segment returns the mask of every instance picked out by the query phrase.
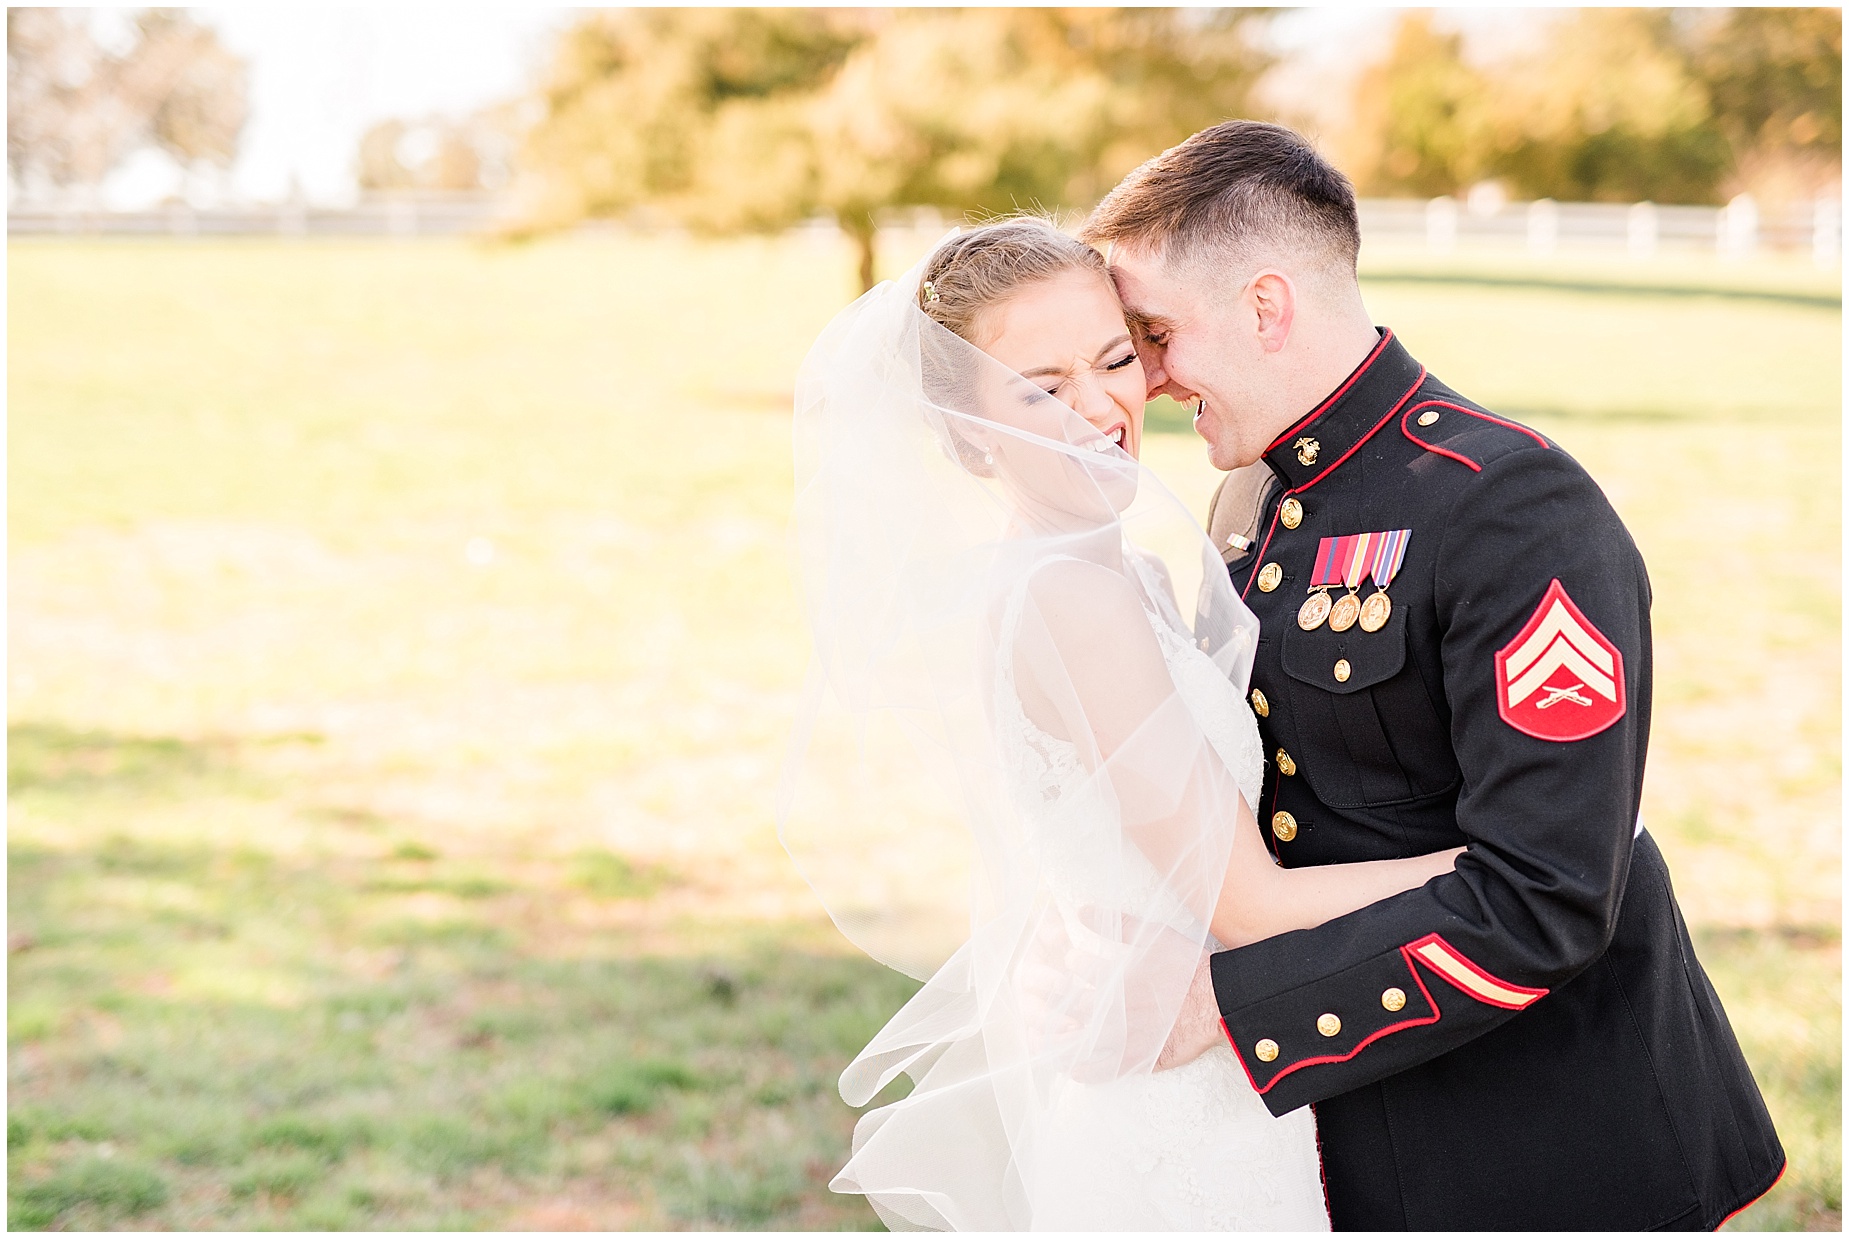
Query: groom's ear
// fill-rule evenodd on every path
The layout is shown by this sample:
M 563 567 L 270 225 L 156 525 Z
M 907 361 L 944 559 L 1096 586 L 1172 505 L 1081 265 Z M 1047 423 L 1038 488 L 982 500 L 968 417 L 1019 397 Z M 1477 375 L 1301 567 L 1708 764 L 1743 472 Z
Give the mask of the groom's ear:
M 1246 297 L 1254 315 L 1257 336 L 1264 353 L 1280 352 L 1287 342 L 1294 319 L 1296 304 L 1296 290 L 1290 278 L 1277 270 L 1267 269 L 1256 274 L 1247 286 Z

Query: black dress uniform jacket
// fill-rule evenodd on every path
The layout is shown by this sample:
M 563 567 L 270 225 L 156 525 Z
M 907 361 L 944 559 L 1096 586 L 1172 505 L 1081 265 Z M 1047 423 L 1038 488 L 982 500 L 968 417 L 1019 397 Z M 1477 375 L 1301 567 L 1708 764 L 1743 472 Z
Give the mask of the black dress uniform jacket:
M 1786 1160 L 1769 1116 L 1678 910 L 1662 855 L 1638 819 L 1651 703 L 1650 590 L 1635 543 L 1591 477 L 1556 444 L 1451 392 L 1386 334 L 1338 391 L 1271 445 L 1263 460 L 1277 479 L 1258 502 L 1228 570 L 1262 624 L 1251 699 L 1269 758 L 1258 822 L 1285 867 L 1402 857 L 1468 844 L 1453 873 L 1326 924 L 1213 956 L 1211 974 L 1228 1037 L 1272 1113 L 1315 1105 L 1331 1219 L 1337 1229 L 1711 1229 L 1771 1188 Z M 1410 529 L 1384 628 L 1298 625 L 1322 538 Z

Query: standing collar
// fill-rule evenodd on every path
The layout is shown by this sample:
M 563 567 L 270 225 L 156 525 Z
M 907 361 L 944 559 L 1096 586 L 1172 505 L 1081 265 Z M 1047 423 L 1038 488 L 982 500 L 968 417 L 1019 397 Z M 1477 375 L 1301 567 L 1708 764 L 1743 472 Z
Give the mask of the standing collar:
M 1388 329 L 1382 328 L 1379 343 L 1333 393 L 1271 443 L 1262 457 L 1288 490 L 1303 489 L 1327 473 L 1382 423 L 1386 415 L 1398 407 L 1423 380 L 1425 372 Z

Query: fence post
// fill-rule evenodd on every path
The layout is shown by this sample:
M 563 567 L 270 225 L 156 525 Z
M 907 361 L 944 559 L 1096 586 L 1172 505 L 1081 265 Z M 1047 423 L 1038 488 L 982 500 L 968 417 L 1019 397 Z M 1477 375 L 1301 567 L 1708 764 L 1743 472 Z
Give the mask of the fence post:
M 1530 204 L 1527 215 L 1527 240 L 1530 251 L 1540 254 L 1552 254 L 1557 246 L 1559 213 L 1558 203 L 1551 199 L 1540 199 Z
M 1756 249 L 1759 218 L 1756 203 L 1750 194 L 1743 193 L 1736 196 L 1718 213 L 1716 223 L 1718 252 L 1725 257 L 1738 258 L 1748 256 Z
M 1441 252 L 1448 252 L 1455 247 L 1458 224 L 1458 209 L 1456 199 L 1449 197 L 1438 197 L 1430 200 L 1426 208 L 1426 237 L 1428 248 Z
M 1659 232 L 1657 210 L 1653 203 L 1646 201 L 1632 205 L 1627 212 L 1627 246 L 1629 254 L 1635 258 L 1649 258 L 1656 252 Z
M 409 199 L 395 197 L 387 203 L 387 221 L 390 234 L 397 237 L 415 236 L 418 230 L 418 214 L 415 202 Z
M 1812 250 L 1814 264 L 1819 268 L 1828 269 L 1838 265 L 1840 258 L 1840 201 L 1835 198 L 1818 198 L 1813 205 Z
M 280 205 L 276 210 L 276 226 L 278 234 L 287 237 L 304 237 L 308 231 L 306 203 L 292 199 Z

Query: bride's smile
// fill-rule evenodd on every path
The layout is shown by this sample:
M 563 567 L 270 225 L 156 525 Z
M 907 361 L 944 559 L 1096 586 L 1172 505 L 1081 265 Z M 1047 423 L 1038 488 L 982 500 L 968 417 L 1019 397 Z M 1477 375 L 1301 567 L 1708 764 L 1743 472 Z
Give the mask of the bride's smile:
M 1146 387 L 1143 369 L 1126 327 L 1123 311 L 1109 283 L 1088 270 L 1074 270 L 1024 288 L 987 314 L 980 346 L 1008 368 L 1079 415 L 1099 434 L 1079 445 L 1098 452 L 1112 445 L 1134 458 L 1140 455 Z

